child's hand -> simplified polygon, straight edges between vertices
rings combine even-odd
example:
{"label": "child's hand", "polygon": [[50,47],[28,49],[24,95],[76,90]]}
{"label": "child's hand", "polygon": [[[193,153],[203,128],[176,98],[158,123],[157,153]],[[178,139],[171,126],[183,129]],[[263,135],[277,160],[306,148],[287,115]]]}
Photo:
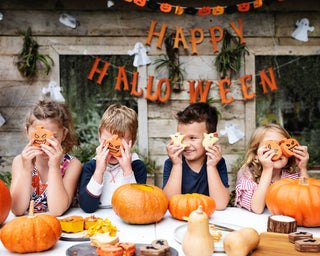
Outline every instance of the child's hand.
{"label": "child's hand", "polygon": [[26,170],[32,172],[34,168],[36,157],[36,156],[41,154],[41,149],[38,147],[33,145],[34,139],[30,141],[23,150],[21,154],[21,155],[23,170]]}
{"label": "child's hand", "polygon": [[207,166],[210,166],[215,167],[222,158],[222,151],[221,146],[214,144],[216,145],[210,145],[206,148],[207,162]]}
{"label": "child's hand", "polygon": [[182,152],[184,151],[184,147],[178,144],[173,145],[173,141],[171,141],[166,147],[168,155],[168,156],[171,160],[173,164],[182,164]]}
{"label": "child's hand", "polygon": [[49,158],[48,165],[50,167],[54,167],[59,169],[60,171],[60,163],[63,157],[63,149],[60,142],[54,137],[53,136],[49,139],[46,140],[50,143],[50,146],[49,146],[45,144],[41,144],[41,149],[47,154]]}
{"label": "child's hand", "polygon": [[132,142],[130,139],[129,144],[124,140],[122,140],[123,149],[121,146],[120,148],[121,152],[121,156],[115,156],[115,157],[118,161],[120,165],[122,170],[123,170],[123,174],[124,176],[128,176],[132,174],[131,159],[131,152]]}
{"label": "child's hand", "polygon": [[309,155],[307,146],[296,146],[293,150],[296,163],[300,171],[302,170],[306,171],[307,169],[307,164],[309,159]]}
{"label": "child's hand", "polygon": [[103,174],[105,171],[107,167],[109,160],[111,156],[109,153],[108,144],[104,145],[104,143],[103,141],[96,149],[96,157],[95,155],[96,163],[96,171],[97,171]]}
{"label": "child's hand", "polygon": [[257,154],[258,160],[259,160],[261,164],[263,169],[269,169],[273,170],[273,163],[272,158],[275,154],[274,150],[271,150],[266,147],[267,146],[262,146],[257,150]]}

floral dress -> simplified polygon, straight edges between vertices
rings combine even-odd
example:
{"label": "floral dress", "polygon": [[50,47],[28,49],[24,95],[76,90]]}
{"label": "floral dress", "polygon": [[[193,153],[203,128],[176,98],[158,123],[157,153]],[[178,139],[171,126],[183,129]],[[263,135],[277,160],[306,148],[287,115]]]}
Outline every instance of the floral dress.
{"label": "floral dress", "polygon": [[[47,188],[48,184],[46,183],[42,183],[37,167],[35,165],[32,175],[32,189],[31,200],[34,200],[34,212],[44,212],[48,211],[47,196]],[[71,156],[67,154],[66,153],[60,165],[60,168],[62,177],[64,176],[66,168],[70,162],[74,157]]]}

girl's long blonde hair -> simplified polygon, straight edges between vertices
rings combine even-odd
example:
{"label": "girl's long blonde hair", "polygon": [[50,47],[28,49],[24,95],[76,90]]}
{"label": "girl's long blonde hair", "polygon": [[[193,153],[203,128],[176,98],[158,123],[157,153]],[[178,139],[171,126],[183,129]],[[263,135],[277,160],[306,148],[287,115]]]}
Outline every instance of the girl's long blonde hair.
{"label": "girl's long blonde hair", "polygon": [[[267,131],[271,131],[276,132],[283,135],[284,138],[291,138],[290,134],[281,126],[276,124],[268,124],[259,127],[255,130],[250,139],[242,168],[244,171],[246,167],[248,167],[253,178],[254,182],[259,183],[262,172],[262,166],[260,162],[256,157],[258,148],[260,143]],[[290,157],[287,164],[284,168],[290,173],[296,172],[296,165],[294,157]]]}

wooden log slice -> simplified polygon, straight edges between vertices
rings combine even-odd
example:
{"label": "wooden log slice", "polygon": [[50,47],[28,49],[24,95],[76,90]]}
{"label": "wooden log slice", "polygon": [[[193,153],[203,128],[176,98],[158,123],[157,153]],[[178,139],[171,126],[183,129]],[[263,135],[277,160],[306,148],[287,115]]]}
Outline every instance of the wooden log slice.
{"label": "wooden log slice", "polygon": [[270,232],[284,233],[288,234],[294,232],[296,232],[297,228],[297,221],[293,218],[288,216],[278,215],[273,215],[268,217],[267,231]]}

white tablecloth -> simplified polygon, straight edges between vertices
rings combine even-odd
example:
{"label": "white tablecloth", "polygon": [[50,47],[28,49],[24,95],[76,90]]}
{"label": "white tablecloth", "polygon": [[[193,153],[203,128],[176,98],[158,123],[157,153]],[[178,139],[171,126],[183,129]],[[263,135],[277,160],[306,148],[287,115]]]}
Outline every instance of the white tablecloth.
{"label": "white tablecloth", "polygon": [[[138,225],[130,225],[125,223],[116,215],[112,209],[99,209],[93,214],[96,216],[109,219],[117,228],[120,231],[116,234],[119,236],[120,242],[128,242],[148,244],[157,239],[166,239],[171,247],[175,248],[178,252],[180,256],[184,256],[181,245],[175,238],[175,230],[182,225],[186,224],[186,222],[177,220],[172,217],[168,211],[163,219],[158,224]],[[228,224],[243,227],[251,227],[255,229],[260,233],[267,231],[267,222],[270,212],[266,210],[263,214],[260,215],[252,213],[246,210],[232,207],[222,211],[215,211],[210,217],[210,222],[217,224]],[[39,253],[22,254],[25,255],[43,255],[62,256],[66,255],[66,251],[69,247],[82,242],[66,241],[59,240],[50,250]],[[79,215],[86,217],[91,215],[84,212],[79,208],[72,208],[60,218],[75,215]],[[320,228],[308,228],[298,227],[298,231],[306,231],[312,233],[316,237],[320,237]],[[13,253],[9,252],[0,241],[0,256],[18,255],[21,256],[21,254]],[[4,224],[7,223],[15,217],[11,212]],[[215,253],[212,255],[227,255],[223,253]]]}

